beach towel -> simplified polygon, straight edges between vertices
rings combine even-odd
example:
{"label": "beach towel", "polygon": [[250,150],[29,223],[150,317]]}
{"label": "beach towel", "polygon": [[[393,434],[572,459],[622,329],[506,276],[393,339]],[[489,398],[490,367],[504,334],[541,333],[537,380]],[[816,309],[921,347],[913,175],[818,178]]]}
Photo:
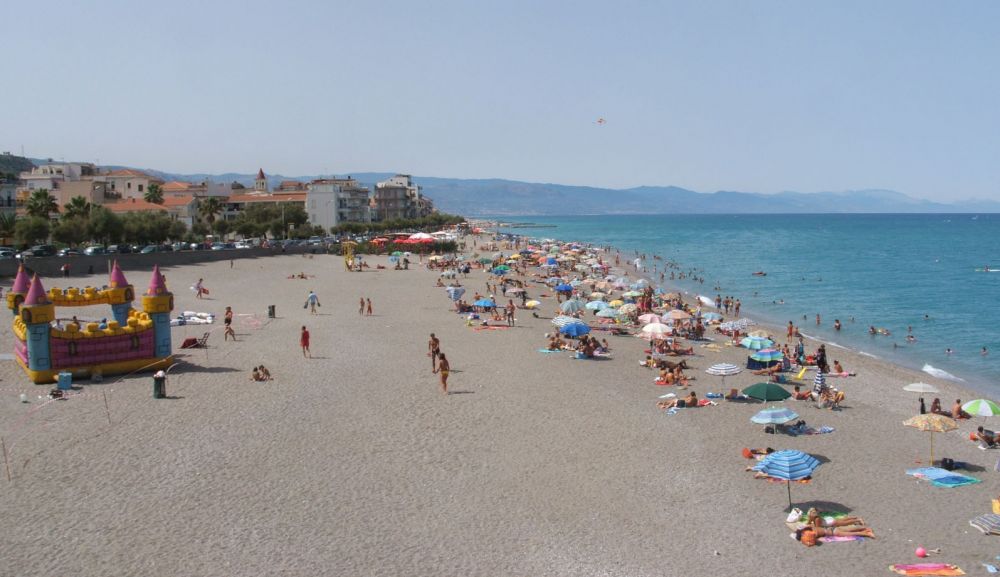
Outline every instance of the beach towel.
{"label": "beach towel", "polygon": [[538,349],[538,352],[541,353],[547,354],[552,353],[557,353],[564,352],[561,350],[556,350],[542,349]]}
{"label": "beach towel", "polygon": [[965,572],[955,565],[942,563],[919,563],[917,564],[894,564],[889,566],[890,570],[898,574],[912,576],[958,576],[965,575]]}
{"label": "beach towel", "polygon": [[828,434],[836,430],[832,427],[825,426],[817,428],[805,426],[796,427],[786,427],[785,432],[790,436]]}
{"label": "beach towel", "polygon": [[863,541],[866,539],[862,536],[857,535],[853,536],[839,535],[832,536],[820,537],[819,541],[823,543],[846,542],[850,542]]}
{"label": "beach towel", "polygon": [[930,481],[936,486],[941,487],[950,488],[979,483],[982,482],[978,479],[936,467],[925,467],[921,468],[907,470],[906,473],[919,479],[924,479]]}

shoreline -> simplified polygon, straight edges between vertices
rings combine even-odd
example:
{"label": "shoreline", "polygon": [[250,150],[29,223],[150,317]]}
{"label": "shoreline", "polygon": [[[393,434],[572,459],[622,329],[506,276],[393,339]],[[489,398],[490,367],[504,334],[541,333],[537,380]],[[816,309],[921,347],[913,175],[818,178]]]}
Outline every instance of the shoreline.
{"label": "shoreline", "polygon": [[[896,355],[895,358],[866,350],[860,342],[844,344],[825,335],[816,335],[803,332],[803,336],[812,341],[836,347],[904,369],[922,374],[926,378],[935,378],[965,387],[970,393],[989,396],[997,393],[988,377],[949,372],[924,360],[906,358],[905,355]],[[748,313],[743,315],[778,333],[783,335],[783,321],[777,319],[780,315],[764,310],[758,302],[747,300],[741,309]],[[655,286],[661,286],[694,299],[703,294],[710,297],[707,293],[717,291],[694,290],[691,286],[669,278],[659,282],[647,273],[637,273]],[[520,233],[504,233],[499,230],[505,228],[513,229],[538,225],[524,224],[520,227],[510,225],[519,223],[501,219],[470,220],[469,222],[485,230],[518,236],[526,239],[539,237]],[[616,250],[631,259],[644,251],[634,249],[630,252],[611,245]],[[589,241],[554,239],[560,242],[579,242],[588,246],[597,246]],[[797,326],[801,323],[809,323],[811,319],[795,320]],[[704,274],[705,270],[695,265],[694,269]],[[859,341],[861,337],[848,337],[848,340]],[[735,292],[731,287],[723,292]],[[927,372],[927,367],[938,373]],[[559,225],[546,225],[556,229]],[[709,308],[706,304],[707,309],[715,310],[714,305]]]}

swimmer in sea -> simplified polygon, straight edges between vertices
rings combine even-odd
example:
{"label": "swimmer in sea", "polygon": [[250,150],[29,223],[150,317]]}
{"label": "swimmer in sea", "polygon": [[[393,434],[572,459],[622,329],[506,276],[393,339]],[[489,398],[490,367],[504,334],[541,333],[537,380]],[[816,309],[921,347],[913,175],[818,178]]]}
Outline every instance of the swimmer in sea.
{"label": "swimmer in sea", "polygon": [[916,337],[915,337],[912,335],[907,335],[906,340],[908,341],[906,342],[912,343],[916,341]]}
{"label": "swimmer in sea", "polygon": [[946,348],[945,352],[948,356],[949,355],[953,354],[953,349],[949,348]]}
{"label": "swimmer in sea", "polygon": [[841,330],[841,321],[840,323],[839,319],[835,319],[834,325],[834,329],[838,331]]}
{"label": "swimmer in sea", "polygon": [[986,346],[982,347],[981,354],[982,356],[986,356],[988,355],[988,351]]}

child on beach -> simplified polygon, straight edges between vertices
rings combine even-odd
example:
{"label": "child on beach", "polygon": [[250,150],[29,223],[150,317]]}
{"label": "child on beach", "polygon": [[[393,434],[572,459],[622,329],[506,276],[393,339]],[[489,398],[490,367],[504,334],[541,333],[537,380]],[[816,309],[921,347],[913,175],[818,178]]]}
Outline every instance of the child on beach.
{"label": "child on beach", "polygon": [[310,334],[305,325],[301,327],[300,341],[300,345],[302,349],[303,356],[311,358],[310,345]]}
{"label": "child on beach", "polygon": [[224,317],[224,340],[229,340],[227,339],[231,336],[235,342],[236,340],[236,335],[232,326],[233,312],[231,307],[227,306]]}

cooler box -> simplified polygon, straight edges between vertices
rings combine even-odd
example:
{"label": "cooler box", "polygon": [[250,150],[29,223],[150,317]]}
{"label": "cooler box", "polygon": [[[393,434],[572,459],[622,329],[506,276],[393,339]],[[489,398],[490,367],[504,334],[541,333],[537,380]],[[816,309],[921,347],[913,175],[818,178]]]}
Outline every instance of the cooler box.
{"label": "cooler box", "polygon": [[59,372],[58,375],[58,389],[63,390],[72,390],[72,373],[68,372]]}

